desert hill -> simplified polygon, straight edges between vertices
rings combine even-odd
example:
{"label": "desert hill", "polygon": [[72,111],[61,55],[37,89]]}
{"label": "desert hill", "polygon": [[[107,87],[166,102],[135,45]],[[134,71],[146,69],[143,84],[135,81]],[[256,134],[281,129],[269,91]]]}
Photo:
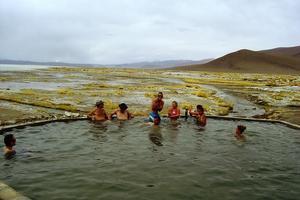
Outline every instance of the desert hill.
{"label": "desert hill", "polygon": [[245,49],[234,52],[221,57],[204,64],[198,65],[190,65],[173,68],[173,69],[182,70],[210,71],[221,72],[229,72],[252,73],[271,73],[278,74],[276,73],[285,74],[289,74],[300,73],[300,60],[297,56],[299,47],[293,47],[289,48],[281,48],[263,51],[253,51]]}

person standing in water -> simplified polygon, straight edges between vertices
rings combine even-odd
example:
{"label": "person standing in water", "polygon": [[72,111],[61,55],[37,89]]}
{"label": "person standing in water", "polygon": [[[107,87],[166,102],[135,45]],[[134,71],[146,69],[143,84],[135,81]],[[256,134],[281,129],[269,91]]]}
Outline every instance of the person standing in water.
{"label": "person standing in water", "polygon": [[149,121],[154,123],[155,125],[159,125],[159,124],[161,120],[159,113],[161,111],[162,111],[164,105],[164,101],[162,100],[163,98],[163,93],[161,92],[159,92],[157,96],[158,97],[154,99],[152,103],[151,110],[152,108],[152,112],[149,115]]}
{"label": "person standing in water", "polygon": [[168,117],[172,120],[177,120],[180,116],[180,109],[178,108],[178,104],[175,100],[174,102],[173,100],[172,105],[169,109],[168,112]]}
{"label": "person standing in water", "polygon": [[104,109],[104,102],[100,100],[101,101],[96,102],[95,108],[87,115],[94,121],[104,121],[108,119],[108,117],[105,110]]}
{"label": "person standing in water", "polygon": [[197,105],[197,109],[196,111],[192,111],[190,110],[189,112],[190,116],[195,117],[197,121],[197,122],[200,126],[205,127],[207,122],[206,115],[205,117],[204,109],[202,105]]}
{"label": "person standing in water", "polygon": [[114,115],[116,116],[118,120],[129,120],[133,118],[133,116],[128,110],[127,111],[128,107],[125,103],[121,103],[120,105],[119,103],[119,109],[115,110],[110,116],[110,118],[111,120]]}
{"label": "person standing in water", "polygon": [[15,155],[16,153],[15,149],[12,147],[16,145],[16,139],[13,134],[6,134],[4,138],[4,142],[5,146],[3,150],[4,150],[4,156],[7,158],[9,158]]}

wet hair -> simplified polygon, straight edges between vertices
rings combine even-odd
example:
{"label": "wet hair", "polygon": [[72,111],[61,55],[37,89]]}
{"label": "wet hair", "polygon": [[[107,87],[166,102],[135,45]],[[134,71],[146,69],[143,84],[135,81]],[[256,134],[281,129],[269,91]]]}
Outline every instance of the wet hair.
{"label": "wet hair", "polygon": [[197,107],[197,111],[198,110],[204,111],[204,109],[202,105],[197,105],[196,109]]}
{"label": "wet hair", "polygon": [[246,126],[240,125],[237,126],[237,127],[240,132],[241,133],[242,133],[246,130]]}
{"label": "wet hair", "polygon": [[162,92],[158,92],[158,96],[162,96],[163,98],[163,93]]}
{"label": "wet hair", "polygon": [[105,103],[101,100],[99,101],[97,101],[95,105],[97,107],[103,106],[104,104]]}
{"label": "wet hair", "polygon": [[178,104],[177,101],[172,101],[172,105],[174,103],[176,106],[177,108]]}
{"label": "wet hair", "polygon": [[5,134],[4,141],[5,145],[7,146],[11,146],[13,144],[11,143],[15,141],[14,135],[12,134],[7,134],[6,136]]}
{"label": "wet hair", "polygon": [[119,107],[121,110],[125,110],[129,107],[124,103],[121,103],[120,105],[119,103]]}

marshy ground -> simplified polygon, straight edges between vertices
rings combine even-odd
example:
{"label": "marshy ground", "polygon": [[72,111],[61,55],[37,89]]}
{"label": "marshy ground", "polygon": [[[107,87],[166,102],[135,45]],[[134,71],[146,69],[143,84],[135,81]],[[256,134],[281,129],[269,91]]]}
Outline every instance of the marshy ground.
{"label": "marshy ground", "polygon": [[234,73],[190,72],[184,71],[128,69],[102,68],[55,67],[28,71],[1,71],[0,78],[0,120],[2,125],[35,120],[62,117],[66,111],[85,114],[94,106],[95,102],[101,99],[105,101],[105,108],[109,112],[117,108],[119,103],[124,102],[128,104],[131,112],[138,116],[147,116],[150,109],[151,100],[158,91],[164,91],[165,107],[162,113],[166,115],[168,107],[174,99],[178,101],[183,114],[185,109],[194,107],[198,104],[202,104],[208,114],[226,116],[255,117],[259,118],[280,119],[295,123],[300,124],[300,77],[291,75],[244,74]]}

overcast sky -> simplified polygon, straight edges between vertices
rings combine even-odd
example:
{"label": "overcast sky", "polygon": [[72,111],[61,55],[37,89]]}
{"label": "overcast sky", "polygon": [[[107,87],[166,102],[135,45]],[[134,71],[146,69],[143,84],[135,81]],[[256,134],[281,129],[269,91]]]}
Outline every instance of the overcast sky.
{"label": "overcast sky", "polygon": [[300,1],[295,0],[151,0],[0,0],[0,59],[16,59],[23,60],[110,64],[146,61],[178,59],[191,59],[195,60],[218,57],[230,52],[243,48],[258,50],[282,46],[295,46],[300,45]]}

